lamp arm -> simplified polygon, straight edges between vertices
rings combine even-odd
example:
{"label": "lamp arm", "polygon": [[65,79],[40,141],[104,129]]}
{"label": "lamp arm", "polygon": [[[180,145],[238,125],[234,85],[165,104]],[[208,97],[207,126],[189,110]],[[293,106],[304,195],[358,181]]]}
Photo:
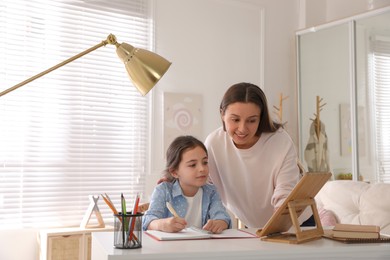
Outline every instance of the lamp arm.
{"label": "lamp arm", "polygon": [[107,39],[96,45],[72,57],[48,69],[19,83],[16,85],[5,90],[0,93],[0,97],[24,85],[35,80],[36,79],[41,77],[77,59],[99,48],[108,44],[108,43],[113,44],[117,44],[116,39],[114,35],[110,34],[107,38]]}

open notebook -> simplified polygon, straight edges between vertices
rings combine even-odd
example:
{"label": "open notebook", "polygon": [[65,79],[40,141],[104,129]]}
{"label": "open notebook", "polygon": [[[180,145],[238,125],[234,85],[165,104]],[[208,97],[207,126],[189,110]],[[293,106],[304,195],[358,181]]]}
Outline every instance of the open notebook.
{"label": "open notebook", "polygon": [[212,234],[200,231],[198,229],[190,228],[186,228],[179,232],[173,233],[164,232],[155,230],[149,230],[145,231],[145,233],[158,240],[164,241],[175,240],[201,239],[218,239],[239,238],[256,238],[256,235],[241,229],[225,229],[222,233],[218,234]]}

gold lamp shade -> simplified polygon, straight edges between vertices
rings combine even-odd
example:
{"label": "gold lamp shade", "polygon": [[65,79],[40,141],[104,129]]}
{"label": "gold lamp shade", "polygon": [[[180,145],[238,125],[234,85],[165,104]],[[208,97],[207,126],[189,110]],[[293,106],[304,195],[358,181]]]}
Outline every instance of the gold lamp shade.
{"label": "gold lamp shade", "polygon": [[140,93],[144,96],[149,92],[170,67],[171,63],[159,55],[144,49],[135,48],[129,44],[126,43],[118,44],[114,35],[110,34],[107,39],[96,45],[62,62],[42,72],[23,81],[12,87],[0,92],[0,97],[20,87],[73,61],[99,48],[108,44],[116,45],[117,53],[119,57],[125,65],[128,75]]}
{"label": "gold lamp shade", "polygon": [[143,49],[135,48],[131,45],[126,43],[118,44],[116,51],[119,57],[125,65],[125,67],[130,78],[138,90],[143,96],[147,94],[154,86],[170,67],[171,63],[164,58],[152,52]]}

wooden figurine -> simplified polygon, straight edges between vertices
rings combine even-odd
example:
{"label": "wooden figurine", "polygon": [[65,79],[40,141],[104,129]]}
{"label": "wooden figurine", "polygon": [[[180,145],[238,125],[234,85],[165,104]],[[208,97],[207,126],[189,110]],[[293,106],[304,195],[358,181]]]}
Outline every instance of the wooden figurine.
{"label": "wooden figurine", "polygon": [[283,93],[280,93],[279,102],[279,107],[273,106],[276,111],[273,112],[277,115],[279,122],[280,123],[283,125],[287,123],[288,122],[283,122],[283,101],[287,99],[290,96],[283,97]]}
{"label": "wooden figurine", "polygon": [[314,119],[310,118],[310,120],[314,121],[315,125],[316,129],[315,127],[317,137],[318,139],[321,132],[321,128],[320,113],[322,110],[322,109],[326,104],[327,103],[321,104],[321,103],[323,100],[323,98],[321,98],[318,96],[316,96],[316,113],[314,113],[315,118]]}
{"label": "wooden figurine", "polygon": [[[89,196],[90,202],[89,206],[86,212],[80,225],[81,228],[104,228],[105,226],[104,222],[99,209],[97,203],[99,199],[99,195],[93,196],[95,195],[91,195]],[[97,218],[98,224],[94,226],[90,226],[89,223],[89,222],[93,212]]]}

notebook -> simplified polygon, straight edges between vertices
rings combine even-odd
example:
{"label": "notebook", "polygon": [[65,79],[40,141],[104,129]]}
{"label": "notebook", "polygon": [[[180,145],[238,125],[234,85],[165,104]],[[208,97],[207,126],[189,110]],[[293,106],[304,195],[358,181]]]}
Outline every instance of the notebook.
{"label": "notebook", "polygon": [[217,239],[250,238],[257,238],[257,235],[251,233],[245,230],[239,229],[225,229],[222,233],[218,234],[207,233],[194,228],[186,228],[182,230],[183,231],[172,233],[155,230],[148,230],[144,232],[155,239],[162,241],[183,240],[204,239]]}
{"label": "notebook", "polygon": [[349,244],[356,243],[390,243],[390,237],[388,236],[382,235],[381,234],[379,238],[342,238],[334,237],[333,234],[333,230],[324,230],[324,234],[323,237],[326,238],[341,242]]}
{"label": "notebook", "polygon": [[371,225],[365,225],[345,224],[341,224],[337,223],[333,229],[333,237],[342,238],[362,238],[360,239],[369,238],[379,238],[380,236],[380,228],[379,226]]}

